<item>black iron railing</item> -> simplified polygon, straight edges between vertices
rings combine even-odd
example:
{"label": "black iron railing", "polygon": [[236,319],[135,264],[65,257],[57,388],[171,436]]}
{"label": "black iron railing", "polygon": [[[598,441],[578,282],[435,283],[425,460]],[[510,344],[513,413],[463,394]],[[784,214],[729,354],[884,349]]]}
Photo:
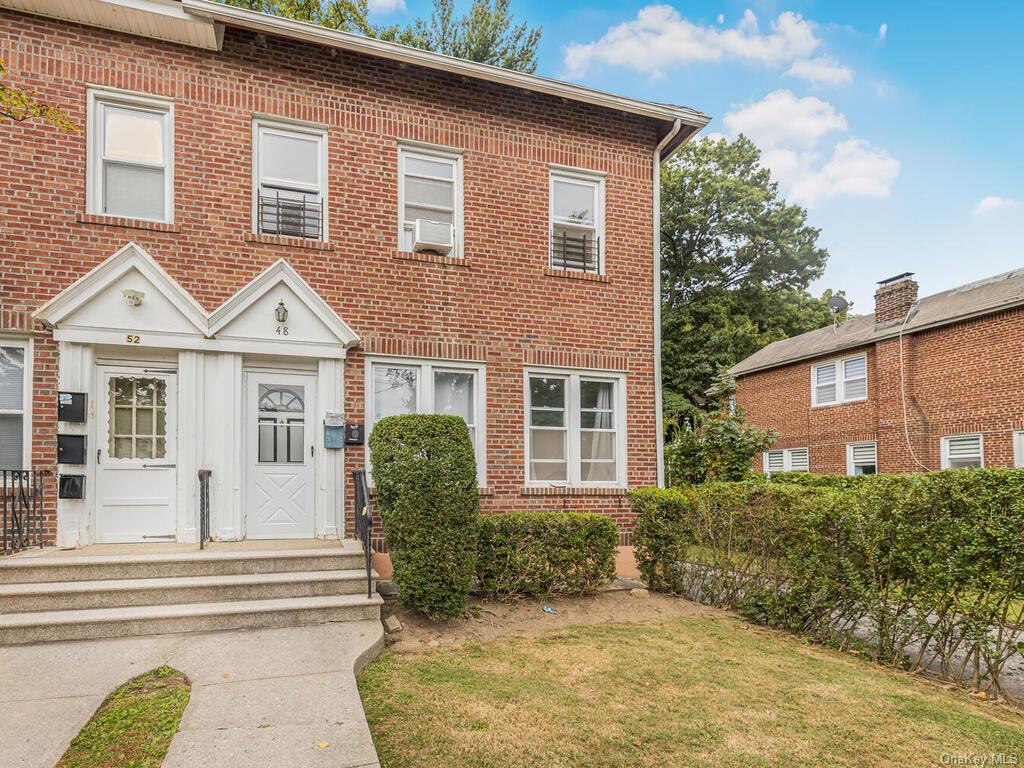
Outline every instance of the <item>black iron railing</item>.
{"label": "black iron railing", "polygon": [[373,586],[372,581],[372,546],[371,541],[373,525],[373,519],[372,502],[369,494],[365,470],[355,470],[353,474],[355,489],[355,528],[357,539],[362,543],[364,555],[367,583],[367,598],[372,597]]}
{"label": "black iron railing", "polygon": [[600,238],[586,233],[576,234],[571,234],[564,230],[560,232],[553,232],[551,239],[551,268],[574,270],[597,274],[600,270]]}
{"label": "black iron railing", "polygon": [[204,549],[206,542],[210,540],[210,483],[212,474],[212,470],[198,470],[199,490],[199,537],[200,549]]}
{"label": "black iron railing", "polygon": [[0,469],[0,516],[2,516],[2,554],[10,554],[32,547],[43,547],[43,522],[45,487],[51,473],[49,471]]}
{"label": "black iron railing", "polygon": [[258,230],[260,234],[276,234],[318,240],[322,239],[323,227],[323,215],[321,200],[311,200],[306,198],[282,197],[278,191],[272,194],[258,194]]}

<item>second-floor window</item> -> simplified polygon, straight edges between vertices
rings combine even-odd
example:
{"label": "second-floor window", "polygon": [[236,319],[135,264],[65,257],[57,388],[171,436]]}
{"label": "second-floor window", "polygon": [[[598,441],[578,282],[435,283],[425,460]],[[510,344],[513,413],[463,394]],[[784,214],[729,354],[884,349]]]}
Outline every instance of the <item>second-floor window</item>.
{"label": "second-floor window", "polygon": [[256,120],[254,124],[254,228],[257,233],[288,236],[316,240],[325,240],[326,182],[326,131],[314,126],[302,126],[267,120]]}
{"label": "second-floor window", "polygon": [[599,175],[566,170],[552,170],[550,181],[550,263],[552,268],[579,271],[599,274],[603,273],[603,252],[602,247],[604,206],[603,179]]}
{"label": "second-floor window", "polygon": [[399,155],[399,249],[408,252],[424,252],[456,257],[462,256],[460,241],[462,195],[461,186],[461,156],[453,152],[415,147],[400,147]]}
{"label": "second-floor window", "polygon": [[173,105],[167,100],[111,91],[91,90],[89,94],[88,114],[88,159],[87,208],[89,213],[171,223],[173,219]]}
{"label": "second-floor window", "polygon": [[833,361],[811,367],[812,405],[816,406],[829,405],[867,399],[867,367],[865,354]]}

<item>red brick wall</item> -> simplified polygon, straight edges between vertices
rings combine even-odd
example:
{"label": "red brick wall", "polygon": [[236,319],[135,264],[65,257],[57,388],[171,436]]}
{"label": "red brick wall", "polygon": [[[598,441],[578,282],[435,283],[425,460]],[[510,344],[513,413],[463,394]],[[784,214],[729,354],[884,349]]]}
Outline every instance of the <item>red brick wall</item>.
{"label": "red brick wall", "polygon": [[[1024,308],[1018,308],[905,336],[903,341],[906,396],[906,422],[900,388],[899,340],[893,338],[862,348],[868,354],[868,399],[863,402],[812,408],[810,404],[810,366],[841,355],[826,356],[740,377],[737,383],[737,402],[746,410],[748,422],[780,432],[778,447],[809,447],[813,473],[846,473],[846,443],[877,440],[879,472],[906,472],[941,468],[941,438],[946,435],[983,433],[985,466],[1013,466],[1013,432],[1024,427]],[[907,432],[913,450],[908,449]],[[856,351],[846,350],[841,357]]]}
{"label": "red brick wall", "polygon": [[[604,511],[624,525],[629,522],[621,492],[581,492],[568,498],[523,491],[523,361],[570,351],[581,361],[610,360],[614,369],[628,371],[628,480],[631,487],[656,483],[651,276],[651,165],[658,129],[654,121],[377,59],[227,29],[222,53],[209,52],[0,10],[0,54],[9,67],[11,83],[37,90],[45,100],[64,106],[83,130],[68,134],[39,123],[0,123],[0,304],[17,313],[35,309],[130,240],[135,240],[210,311],[278,258],[285,257],[372,349],[431,348],[441,357],[452,343],[476,346],[488,366],[488,510],[569,508]],[[138,91],[175,99],[175,226],[107,222],[85,215],[86,84]],[[250,237],[253,113],[312,121],[329,126],[329,250],[253,241]],[[397,254],[397,140],[403,138],[464,149],[465,262],[454,264]],[[567,279],[547,273],[549,163],[606,172],[606,280]],[[34,460],[39,466],[53,467],[55,348],[43,330],[37,329]],[[346,367],[346,411],[350,420],[363,421],[363,353],[355,352]],[[360,449],[346,449],[346,472],[363,462]]]}

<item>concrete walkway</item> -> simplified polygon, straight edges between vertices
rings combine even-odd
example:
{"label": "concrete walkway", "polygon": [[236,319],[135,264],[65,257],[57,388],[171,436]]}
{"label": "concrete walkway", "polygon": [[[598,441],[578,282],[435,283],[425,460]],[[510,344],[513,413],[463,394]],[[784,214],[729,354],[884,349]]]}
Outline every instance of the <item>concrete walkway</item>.
{"label": "concrete walkway", "polygon": [[0,742],[3,746],[3,765],[12,768],[52,768],[74,737],[110,692],[128,679],[164,664],[183,672],[192,682],[191,699],[164,763],[164,768],[192,768],[203,765],[231,768],[309,767],[358,768],[379,766],[355,682],[355,675],[379,650],[383,637],[381,622],[374,620],[274,629],[185,634],[0,647]]}

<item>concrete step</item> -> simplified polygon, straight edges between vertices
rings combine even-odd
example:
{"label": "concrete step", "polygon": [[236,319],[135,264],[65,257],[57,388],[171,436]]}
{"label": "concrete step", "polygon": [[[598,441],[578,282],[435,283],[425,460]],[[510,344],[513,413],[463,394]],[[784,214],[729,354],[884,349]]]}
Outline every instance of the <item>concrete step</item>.
{"label": "concrete step", "polygon": [[[0,614],[134,606],[205,603],[352,594],[367,594],[367,582],[365,570],[325,570],[317,571],[130,579],[108,579],[88,581],[53,582],[36,582],[0,585]],[[372,580],[378,576],[372,571]]]}
{"label": "concrete step", "polygon": [[256,628],[267,628],[373,619],[379,619],[381,599],[376,593],[369,599],[363,594],[148,606],[140,606],[0,614],[0,645],[220,630]]}
{"label": "concrete step", "polygon": [[195,550],[171,553],[120,555],[17,556],[0,559],[0,584],[112,580],[296,572],[353,570],[365,568],[362,549],[353,542],[345,542],[336,547],[307,549],[229,550]]}

